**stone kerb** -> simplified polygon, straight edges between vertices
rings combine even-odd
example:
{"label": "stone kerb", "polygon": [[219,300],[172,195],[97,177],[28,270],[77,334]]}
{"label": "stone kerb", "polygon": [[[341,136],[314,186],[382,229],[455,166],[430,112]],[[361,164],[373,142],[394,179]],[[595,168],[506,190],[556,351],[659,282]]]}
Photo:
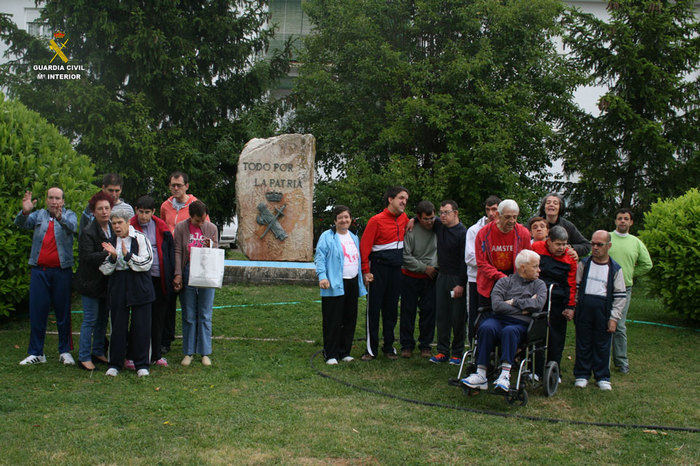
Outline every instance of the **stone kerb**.
{"label": "stone kerb", "polygon": [[315,137],[310,134],[285,134],[267,139],[252,139],[246,144],[239,158],[236,185],[237,211],[239,221],[237,241],[242,252],[251,260],[274,261],[313,261],[313,219],[312,215],[315,151]]}

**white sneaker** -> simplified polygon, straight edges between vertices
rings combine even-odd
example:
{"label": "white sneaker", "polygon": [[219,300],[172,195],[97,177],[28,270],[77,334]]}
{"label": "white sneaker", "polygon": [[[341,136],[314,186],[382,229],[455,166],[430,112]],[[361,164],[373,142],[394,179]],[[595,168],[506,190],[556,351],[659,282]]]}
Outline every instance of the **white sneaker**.
{"label": "white sneaker", "polygon": [[327,366],[328,365],[337,365],[338,363],[337,359],[333,358],[331,358],[326,361]]}
{"label": "white sneaker", "polygon": [[115,368],[110,368],[106,371],[105,375],[112,377],[116,377],[118,374],[118,370]]}
{"label": "white sneaker", "polygon": [[203,356],[201,361],[204,366],[211,366],[212,364],[212,363],[211,359],[207,356],[205,356],[207,355]]}
{"label": "white sneaker", "polygon": [[462,383],[468,387],[477,389],[486,390],[488,389],[488,381],[486,377],[481,375],[478,373],[474,373],[465,378],[461,379],[461,383]]}
{"label": "white sneaker", "polygon": [[46,359],[45,355],[30,355],[26,357],[26,358],[19,362],[19,365],[28,365],[40,363],[46,363]]}
{"label": "white sneaker", "polygon": [[142,377],[149,376],[150,374],[148,369],[142,368],[137,371],[137,375],[139,378]]}
{"label": "white sneaker", "polygon": [[574,386],[578,388],[584,388],[587,386],[588,380],[583,378],[577,378],[575,381]]}
{"label": "white sneaker", "polygon": [[350,356],[347,356],[341,359],[342,362],[350,362],[354,360],[354,358]]}
{"label": "white sneaker", "polygon": [[510,382],[509,378],[505,373],[501,373],[501,374],[495,382],[495,386],[496,388],[507,392],[510,388]]}
{"label": "white sneaker", "polygon": [[598,387],[603,391],[611,391],[612,389],[612,387],[610,381],[604,380],[602,380],[597,382]]}
{"label": "white sneaker", "polygon": [[193,359],[191,355],[185,355],[181,362],[182,367],[183,366],[188,366],[191,364],[192,360]]}
{"label": "white sneaker", "polygon": [[59,357],[59,362],[65,365],[75,365],[75,363],[74,359],[70,353],[66,352],[67,353],[61,353]]}

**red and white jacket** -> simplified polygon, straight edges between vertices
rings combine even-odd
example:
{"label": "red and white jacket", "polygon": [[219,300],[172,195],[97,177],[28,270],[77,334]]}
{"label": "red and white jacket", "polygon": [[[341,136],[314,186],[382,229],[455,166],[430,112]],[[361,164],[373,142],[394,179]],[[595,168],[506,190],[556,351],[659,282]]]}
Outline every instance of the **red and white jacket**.
{"label": "red and white jacket", "polygon": [[362,269],[362,274],[370,272],[370,260],[392,266],[401,267],[403,260],[403,243],[406,225],[409,219],[405,213],[396,216],[385,208],[382,212],[370,218],[362,235],[360,246]]}

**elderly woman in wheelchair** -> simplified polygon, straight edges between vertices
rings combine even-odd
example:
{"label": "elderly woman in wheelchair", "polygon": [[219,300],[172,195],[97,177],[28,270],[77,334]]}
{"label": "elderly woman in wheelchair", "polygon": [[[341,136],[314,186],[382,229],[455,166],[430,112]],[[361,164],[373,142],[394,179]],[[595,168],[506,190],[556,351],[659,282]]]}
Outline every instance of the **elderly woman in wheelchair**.
{"label": "elderly woman in wheelchair", "polygon": [[546,284],[539,277],[540,256],[532,250],[523,250],[517,256],[515,261],[516,273],[498,280],[491,293],[492,314],[481,316],[477,331],[476,372],[461,380],[462,384],[471,389],[487,390],[488,386],[487,371],[491,354],[497,344],[500,344],[501,353],[500,364],[501,372],[495,382],[495,389],[507,394],[510,389],[510,377],[511,367],[514,363],[519,344],[525,340],[533,313],[540,313],[547,298]]}

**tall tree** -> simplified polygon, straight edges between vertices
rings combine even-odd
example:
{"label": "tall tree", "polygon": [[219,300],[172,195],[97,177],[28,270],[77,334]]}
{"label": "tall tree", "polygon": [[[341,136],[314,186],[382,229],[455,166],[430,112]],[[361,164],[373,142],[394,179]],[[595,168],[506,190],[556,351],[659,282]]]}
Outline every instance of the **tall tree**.
{"label": "tall tree", "polygon": [[570,109],[575,77],[550,40],[558,33],[562,4],[555,0],[469,0],[399,0],[388,2],[384,0],[310,0],[305,4],[315,32],[306,39],[300,72],[292,98],[295,109],[294,129],[317,135],[319,170],[329,176],[317,189],[317,209],[337,202],[348,203],[365,218],[381,207],[381,194],[388,184],[399,183],[411,189],[412,199],[452,197],[473,216],[482,211],[482,198],[491,193],[514,197],[526,205],[532,202],[544,184],[546,169],[559,151],[560,137],[553,129]]}
{"label": "tall tree", "polygon": [[598,101],[600,113],[594,116],[581,111],[562,126],[568,140],[564,160],[566,173],[577,175],[579,179],[572,190],[579,217],[587,216],[588,223],[603,226],[617,206],[631,207],[639,213],[648,210],[651,203],[662,197],[677,195],[698,184],[700,173],[698,154],[700,140],[698,67],[700,56],[700,27],[695,15],[695,2],[691,0],[621,0],[609,2],[607,9],[610,17],[608,21],[574,10],[567,15],[564,43],[579,68],[587,77],[587,84],[607,86],[608,90]]}
{"label": "tall tree", "polygon": [[285,50],[263,60],[273,30],[265,27],[268,16],[265,1],[219,0],[181,0],[170,2],[127,0],[117,2],[109,0],[45,0],[41,20],[46,22],[51,30],[64,32],[69,64],[83,64],[86,70],[79,80],[39,80],[34,65],[47,64],[54,54],[45,40],[35,38],[18,28],[5,16],[0,21],[0,37],[11,45],[9,52],[14,59],[4,66],[2,83],[27,106],[38,111],[72,140],[79,152],[89,155],[100,172],[116,171],[124,175],[127,200],[148,192],[166,196],[166,175],[175,169],[184,170],[190,175],[192,190],[209,205],[214,220],[225,221],[234,214],[234,183],[238,153],[251,135],[251,127],[260,128],[259,112],[251,114],[251,110],[266,100],[270,88],[286,69]]}

